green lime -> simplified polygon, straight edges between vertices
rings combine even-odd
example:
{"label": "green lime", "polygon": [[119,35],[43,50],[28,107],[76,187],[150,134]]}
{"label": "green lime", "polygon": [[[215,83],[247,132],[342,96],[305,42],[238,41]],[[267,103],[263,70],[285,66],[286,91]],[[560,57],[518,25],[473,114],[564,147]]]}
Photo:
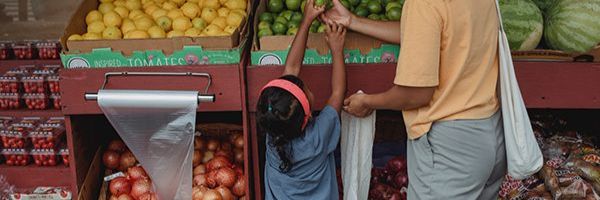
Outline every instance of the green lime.
{"label": "green lime", "polygon": [[311,26],[309,30],[310,33],[317,33],[318,29],[318,27],[315,27]]}
{"label": "green lime", "polygon": [[306,0],[303,0],[301,4],[301,12],[304,13],[306,2]]}
{"label": "green lime", "polygon": [[290,21],[293,14],[293,11],[287,10],[284,11],[279,14],[279,16],[283,17],[287,20],[289,21],[289,19]]}
{"label": "green lime", "polygon": [[287,28],[287,26],[286,25],[279,22],[275,22],[272,26],[271,28],[275,35],[281,35],[286,34]]}
{"label": "green lime", "polygon": [[367,16],[369,17],[367,18],[374,20],[380,20],[380,16],[376,14],[371,14]]}
{"label": "green lime", "polygon": [[271,23],[272,23],[274,19],[273,14],[268,12],[263,12],[265,13],[261,13],[259,17],[259,21],[265,21]]}
{"label": "green lime", "polygon": [[386,6],[385,5],[385,10],[388,11],[392,8],[400,8],[400,9],[402,8],[402,4],[399,2],[389,2],[391,3],[385,4]]}
{"label": "green lime", "polygon": [[284,3],[283,0],[269,0],[267,7],[268,7],[269,12],[275,13],[279,13],[279,12],[283,11],[284,7]]}
{"label": "green lime", "polygon": [[273,35],[273,33],[271,29],[261,29],[263,30],[259,30],[258,35],[259,38],[264,36],[268,36]]}
{"label": "green lime", "polygon": [[368,5],[367,4],[371,1],[369,0],[360,0],[360,4]]}
{"label": "green lime", "polygon": [[285,0],[285,3],[288,10],[291,10],[296,11],[300,10],[300,7],[302,0]]}
{"label": "green lime", "polygon": [[270,23],[265,21],[261,21],[258,25],[258,29],[260,30],[265,29],[271,29],[271,25]]}
{"label": "green lime", "polygon": [[292,23],[288,23],[287,28],[288,30],[292,28],[298,28],[299,26],[299,24]]}
{"label": "green lime", "polygon": [[318,27],[317,32],[320,33],[321,33],[325,32],[326,26],[326,24],[322,24]]}
{"label": "green lime", "polygon": [[396,0],[381,0],[381,4],[383,5],[387,5],[387,4],[392,2],[396,2]]}
{"label": "green lime", "polygon": [[382,7],[380,3],[381,2],[376,1],[372,0],[374,1],[370,1],[367,6],[369,10],[370,13],[377,13],[377,14],[381,12],[382,11]]}
{"label": "green lime", "polygon": [[354,12],[357,16],[366,17],[369,15],[369,12],[367,7],[365,6],[358,6],[355,10]]}
{"label": "green lime", "polygon": [[302,21],[292,20],[288,22],[288,27],[290,25],[294,25],[298,27],[300,26],[301,22]]}
{"label": "green lime", "polygon": [[386,16],[392,21],[399,21],[401,17],[402,12],[401,8],[397,7],[394,7],[392,8],[386,12]]}
{"label": "green lime", "polygon": [[348,1],[351,5],[356,6],[360,4],[360,0],[348,0]]}
{"label": "green lime", "polygon": [[303,18],[303,17],[302,13],[298,12],[294,12],[292,15],[291,19],[289,20],[292,21],[296,21],[301,22]]}
{"label": "green lime", "polygon": [[277,22],[284,24],[287,24],[288,22],[288,21],[285,17],[279,16],[280,17],[276,17],[274,21],[274,23],[278,23]]}
{"label": "green lime", "polygon": [[379,14],[379,17],[381,21],[389,21],[388,17],[384,14]]}
{"label": "green lime", "polygon": [[342,0],[340,1],[341,3],[345,8],[350,9],[351,8],[351,4],[346,0]]}
{"label": "green lime", "polygon": [[320,21],[316,20],[314,20],[311,24],[311,26],[317,26],[317,27],[321,25]]}
{"label": "green lime", "polygon": [[287,31],[287,35],[296,35],[298,30],[298,27],[292,27],[291,29],[290,27]]}
{"label": "green lime", "polygon": [[319,7],[324,5],[327,4],[327,0],[315,0],[314,3],[315,6]]}
{"label": "green lime", "polygon": [[333,2],[331,0],[327,0],[326,5],[326,9],[331,9],[333,6]]}

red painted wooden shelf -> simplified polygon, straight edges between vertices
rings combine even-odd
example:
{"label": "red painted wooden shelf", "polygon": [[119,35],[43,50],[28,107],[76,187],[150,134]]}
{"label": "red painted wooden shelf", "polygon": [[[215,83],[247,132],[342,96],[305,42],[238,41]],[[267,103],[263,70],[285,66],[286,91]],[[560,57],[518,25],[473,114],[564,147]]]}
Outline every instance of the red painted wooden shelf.
{"label": "red painted wooden shelf", "polygon": [[0,116],[4,116],[23,117],[52,117],[63,116],[61,110],[50,109],[46,110],[35,110],[19,109],[17,110],[0,110]]}
{"label": "red painted wooden shelf", "polygon": [[0,60],[0,67],[15,67],[27,65],[60,65],[62,61],[58,60],[47,60],[37,59],[33,59],[31,60]]}
{"label": "red painted wooden shelf", "polygon": [[70,168],[59,164],[58,166],[50,167],[39,167],[31,164],[27,166],[9,166],[2,164],[0,167],[0,174],[6,177],[9,183],[15,185],[19,188],[32,188],[40,186],[50,186],[71,187],[72,178]]}

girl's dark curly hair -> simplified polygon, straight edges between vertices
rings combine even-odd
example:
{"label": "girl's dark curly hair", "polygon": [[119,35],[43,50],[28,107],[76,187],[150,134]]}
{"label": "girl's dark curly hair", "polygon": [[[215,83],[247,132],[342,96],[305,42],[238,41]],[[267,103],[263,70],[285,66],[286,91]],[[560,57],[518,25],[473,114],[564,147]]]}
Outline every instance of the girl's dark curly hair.
{"label": "girl's dark curly hair", "polygon": [[[275,87],[271,87],[265,89],[261,94],[257,106],[257,121],[258,131],[265,133],[270,137],[269,145],[275,148],[281,161],[279,169],[284,172],[289,171],[293,165],[292,158],[293,156],[291,152],[292,146],[290,142],[294,139],[302,136],[304,132],[301,127],[304,119],[305,113],[299,101],[289,92],[283,89]],[[291,75],[287,75],[279,78],[292,82],[300,88],[305,88],[302,80],[295,76]]]}

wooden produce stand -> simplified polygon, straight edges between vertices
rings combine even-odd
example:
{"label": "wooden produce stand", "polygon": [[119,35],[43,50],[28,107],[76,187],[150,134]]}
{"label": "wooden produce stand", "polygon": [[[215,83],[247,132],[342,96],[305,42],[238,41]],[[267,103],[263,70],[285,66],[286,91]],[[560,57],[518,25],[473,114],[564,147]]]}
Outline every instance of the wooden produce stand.
{"label": "wooden produce stand", "polygon": [[[515,62],[515,70],[527,108],[538,109],[600,109],[600,63],[550,62]],[[264,135],[256,134],[255,113],[260,90],[268,81],[280,77],[283,71],[283,66],[249,66],[247,70],[248,100],[248,106],[251,129],[253,151],[252,159],[255,171],[254,188],[256,188],[255,199],[262,199],[264,191],[263,177],[265,144]],[[373,93],[384,92],[392,86],[395,73],[396,64],[347,64],[348,95],[361,90],[367,93]],[[315,108],[322,108],[325,104],[331,90],[330,82],[331,66],[315,65],[303,66],[300,77],[315,95]]]}

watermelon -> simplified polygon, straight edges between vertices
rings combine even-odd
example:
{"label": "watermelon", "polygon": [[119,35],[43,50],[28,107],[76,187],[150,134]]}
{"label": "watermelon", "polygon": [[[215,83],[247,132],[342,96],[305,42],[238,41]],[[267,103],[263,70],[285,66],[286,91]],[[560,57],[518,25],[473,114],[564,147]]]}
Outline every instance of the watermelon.
{"label": "watermelon", "polygon": [[571,53],[580,53],[587,52],[600,43],[600,0],[560,0],[547,12],[544,35],[547,43],[551,48]]}
{"label": "watermelon", "polygon": [[526,51],[535,49],[541,40],[543,33],[544,26],[543,23],[543,19],[541,11],[532,0],[499,0],[503,24],[511,50],[516,51]]}
{"label": "watermelon", "polygon": [[542,12],[546,12],[548,10],[555,4],[556,4],[557,0],[533,0],[534,3],[539,7]]}

